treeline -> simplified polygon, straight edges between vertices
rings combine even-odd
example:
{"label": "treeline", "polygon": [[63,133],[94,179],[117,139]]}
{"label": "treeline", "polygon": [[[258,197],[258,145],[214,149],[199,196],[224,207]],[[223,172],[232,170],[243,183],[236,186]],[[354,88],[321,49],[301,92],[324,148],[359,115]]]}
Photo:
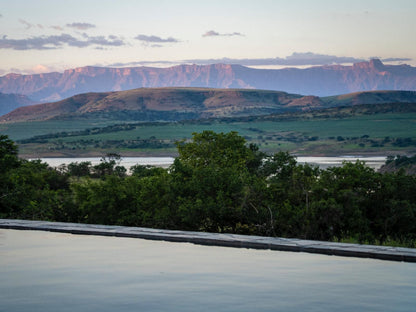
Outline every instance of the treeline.
{"label": "treeline", "polygon": [[112,125],[100,128],[98,127],[85,129],[83,130],[67,132],[66,131],[48,134],[34,136],[30,138],[26,139],[19,140],[18,143],[24,144],[31,143],[45,143],[52,139],[71,137],[91,135],[107,133],[112,133],[122,131],[127,131],[135,129],[137,125],[126,123],[128,124],[120,124]]}
{"label": "treeline", "polygon": [[136,165],[129,172],[118,164],[119,155],[109,155],[96,167],[87,162],[71,164],[54,169],[39,161],[28,161],[19,159],[16,145],[5,136],[0,136],[0,218],[38,219],[55,221],[122,225],[215,232],[249,234],[324,240],[385,244],[398,244],[402,246],[415,247],[416,237],[416,176],[402,173],[377,173],[362,162],[344,163],[342,167],[334,167],[322,170],[317,167],[297,163],[295,158],[285,152],[279,152],[273,155],[266,155],[253,144],[247,145],[245,139],[234,132],[224,134],[206,131],[194,134],[192,140],[177,142],[178,156],[168,169]]}
{"label": "treeline", "polygon": [[163,149],[170,148],[174,147],[174,142],[170,140],[165,140],[157,139],[153,136],[147,139],[140,139],[140,137],[130,140],[118,139],[108,140],[80,139],[81,140],[67,141],[65,142],[61,140],[55,141],[49,144],[49,150],[64,150],[66,149],[73,150],[90,148],[113,149]]}

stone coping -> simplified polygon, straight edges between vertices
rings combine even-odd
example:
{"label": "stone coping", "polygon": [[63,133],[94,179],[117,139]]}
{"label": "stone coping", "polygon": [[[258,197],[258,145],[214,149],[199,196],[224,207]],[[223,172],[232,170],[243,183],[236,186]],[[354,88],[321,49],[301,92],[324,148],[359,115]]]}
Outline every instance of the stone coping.
{"label": "stone coping", "polygon": [[9,219],[0,219],[0,228],[8,229],[27,230],[37,230],[75,234],[109,236],[136,238],[177,242],[185,242],[204,245],[245,248],[314,253],[330,255],[354,257],[379,259],[384,260],[411,262],[416,262],[416,249],[410,248],[354,244],[284,238],[241,235],[199,232],[168,230],[134,227],[71,223],[40,221],[19,220]]}

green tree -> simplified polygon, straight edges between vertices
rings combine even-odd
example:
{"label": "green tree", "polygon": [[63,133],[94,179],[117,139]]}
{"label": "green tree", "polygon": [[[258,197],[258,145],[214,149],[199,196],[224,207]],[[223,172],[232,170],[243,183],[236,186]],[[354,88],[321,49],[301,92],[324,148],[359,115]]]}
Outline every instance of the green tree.
{"label": "green tree", "polygon": [[258,166],[261,162],[261,155],[253,145],[247,146],[245,139],[234,132],[226,133],[216,133],[212,131],[205,131],[201,133],[194,133],[191,142],[182,141],[177,143],[179,155],[172,166],[174,192],[177,196],[178,213],[183,223],[186,228],[195,230],[218,231],[222,232],[227,231],[235,232],[237,225],[245,222],[247,206],[245,199],[248,186],[250,182],[250,171],[256,171]]}
{"label": "green tree", "polygon": [[84,161],[79,163],[77,162],[73,162],[69,164],[68,164],[67,168],[69,175],[73,176],[78,177],[90,176],[91,174],[92,169],[92,165],[90,161]]}
{"label": "green tree", "polygon": [[9,170],[3,178],[3,186],[7,191],[0,200],[1,210],[2,217],[16,218],[46,220],[56,220],[56,215],[61,215],[64,203],[68,198],[69,183],[67,175],[61,173],[49,167],[46,163],[42,163],[40,160],[30,161],[22,160],[19,167]]}
{"label": "green tree", "polygon": [[13,168],[15,168],[19,166],[18,152],[18,148],[13,141],[8,138],[8,136],[4,135],[0,135],[0,174],[3,174],[9,170]]}

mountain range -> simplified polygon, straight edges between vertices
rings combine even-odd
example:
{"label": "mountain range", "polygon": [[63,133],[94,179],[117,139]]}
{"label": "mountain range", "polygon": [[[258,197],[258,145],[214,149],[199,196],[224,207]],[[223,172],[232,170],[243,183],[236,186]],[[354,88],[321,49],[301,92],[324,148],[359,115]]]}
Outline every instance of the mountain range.
{"label": "mountain range", "polygon": [[322,109],[323,108],[364,104],[401,103],[416,103],[416,91],[380,91],[360,92],[328,97],[306,96],[278,91],[238,89],[181,88],[180,88],[143,88],[121,91],[79,94],[60,101],[26,106],[18,108],[0,118],[0,122],[6,122],[39,121],[53,119],[86,119],[91,118],[145,121],[167,121],[189,119],[227,117],[256,116],[288,112]]}
{"label": "mountain range", "polygon": [[416,90],[416,68],[408,65],[386,65],[376,58],[367,62],[356,63],[350,66],[333,65],[312,67],[303,69],[294,68],[274,69],[257,69],[236,65],[217,64],[209,65],[182,65],[166,68],[139,67],[121,68],[93,67],[89,66],[67,70],[62,73],[57,72],[31,75],[10,74],[0,77],[0,92],[12,94],[24,95],[34,101],[41,102],[49,102],[58,101],[80,93],[97,92],[121,91],[139,88],[180,87],[191,87],[271,90],[299,94],[321,96],[330,96],[354,92],[374,90]]}

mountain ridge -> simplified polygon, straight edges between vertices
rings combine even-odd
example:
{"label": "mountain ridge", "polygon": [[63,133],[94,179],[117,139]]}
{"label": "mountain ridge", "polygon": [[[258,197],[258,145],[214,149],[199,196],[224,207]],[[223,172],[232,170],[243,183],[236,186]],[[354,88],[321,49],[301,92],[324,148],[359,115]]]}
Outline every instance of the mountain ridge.
{"label": "mountain ridge", "polygon": [[165,87],[237,88],[282,91],[289,93],[322,96],[329,96],[354,92],[374,90],[405,90],[416,91],[416,68],[408,65],[386,65],[376,58],[367,62],[356,63],[350,66],[334,65],[315,66],[303,69],[295,68],[271,69],[259,69],[251,68],[240,65],[221,64],[201,65],[179,65],[166,68],[144,67],[132,67],[120,68],[88,66],[65,70],[62,74],[56,72],[30,75],[10,74],[0,77],[0,92],[20,94],[25,95],[36,101],[47,102],[58,101],[77,94],[95,92],[121,91],[143,87],[150,88]]}

